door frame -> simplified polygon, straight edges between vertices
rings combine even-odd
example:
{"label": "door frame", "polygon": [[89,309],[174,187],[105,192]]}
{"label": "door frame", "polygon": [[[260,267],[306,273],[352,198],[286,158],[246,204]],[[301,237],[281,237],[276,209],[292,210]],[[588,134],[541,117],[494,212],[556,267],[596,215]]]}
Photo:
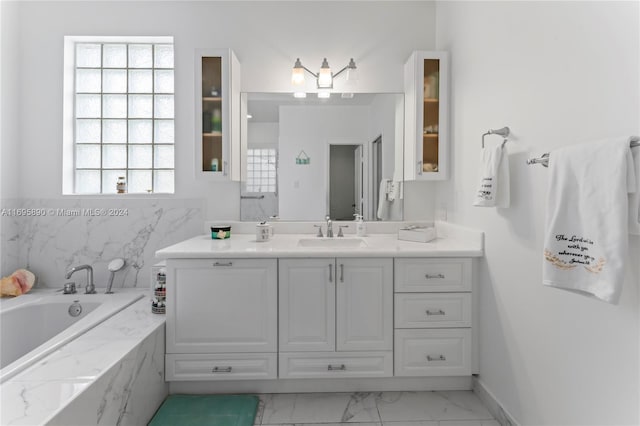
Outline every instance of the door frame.
{"label": "door frame", "polygon": [[362,205],[363,215],[367,214],[369,209],[369,176],[369,151],[368,144],[359,139],[346,137],[344,138],[333,138],[327,139],[325,146],[325,189],[325,216],[329,214],[330,210],[330,153],[331,145],[347,145],[360,146],[362,150],[362,169],[364,175],[362,181]]}

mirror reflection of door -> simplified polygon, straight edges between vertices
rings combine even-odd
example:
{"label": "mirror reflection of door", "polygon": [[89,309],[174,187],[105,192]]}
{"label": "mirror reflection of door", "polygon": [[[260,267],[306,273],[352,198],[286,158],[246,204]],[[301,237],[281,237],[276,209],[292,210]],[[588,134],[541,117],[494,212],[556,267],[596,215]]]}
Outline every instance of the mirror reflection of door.
{"label": "mirror reflection of door", "polygon": [[363,195],[363,174],[362,145],[330,145],[329,174],[329,214],[332,220],[342,220],[346,221],[353,220],[353,215],[362,211]]}

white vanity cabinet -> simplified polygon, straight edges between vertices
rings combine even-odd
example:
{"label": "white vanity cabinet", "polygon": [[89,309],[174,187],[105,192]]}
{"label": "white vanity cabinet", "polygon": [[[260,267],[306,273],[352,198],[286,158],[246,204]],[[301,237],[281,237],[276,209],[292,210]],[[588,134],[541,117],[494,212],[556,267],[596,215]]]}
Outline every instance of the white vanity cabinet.
{"label": "white vanity cabinet", "polygon": [[195,161],[196,177],[200,179],[240,181],[240,65],[233,51],[229,49],[196,49],[195,56],[195,126],[196,130]]}
{"label": "white vanity cabinet", "polygon": [[395,295],[395,334],[394,355],[395,361],[394,372],[395,376],[467,376],[472,374],[472,261],[464,258],[442,259],[409,259],[395,258]]}
{"label": "white vanity cabinet", "polygon": [[448,52],[440,51],[415,51],[405,63],[404,73],[405,85],[405,180],[444,180],[448,178],[450,143],[448,131],[449,98],[448,77]]}
{"label": "white vanity cabinet", "polygon": [[285,378],[338,377],[383,377],[392,375],[393,323],[393,259],[329,258],[311,259],[279,259],[279,376]]}
{"label": "white vanity cabinet", "polygon": [[167,380],[269,379],[277,377],[277,259],[169,259],[167,263],[167,287],[166,372]]}

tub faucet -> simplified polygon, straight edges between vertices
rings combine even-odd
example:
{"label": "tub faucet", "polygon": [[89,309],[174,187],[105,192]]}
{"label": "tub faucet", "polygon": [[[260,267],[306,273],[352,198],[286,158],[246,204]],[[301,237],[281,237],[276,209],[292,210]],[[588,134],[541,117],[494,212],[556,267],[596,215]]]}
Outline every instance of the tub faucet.
{"label": "tub faucet", "polygon": [[95,286],[93,280],[93,268],[89,265],[81,265],[72,268],[66,272],[66,279],[70,279],[70,278],[76,271],[83,270],[87,270],[87,281],[85,289],[85,294],[96,294]]}
{"label": "tub faucet", "polygon": [[332,239],[333,235],[332,222],[329,215],[328,214],[325,218],[327,225],[327,237]]}

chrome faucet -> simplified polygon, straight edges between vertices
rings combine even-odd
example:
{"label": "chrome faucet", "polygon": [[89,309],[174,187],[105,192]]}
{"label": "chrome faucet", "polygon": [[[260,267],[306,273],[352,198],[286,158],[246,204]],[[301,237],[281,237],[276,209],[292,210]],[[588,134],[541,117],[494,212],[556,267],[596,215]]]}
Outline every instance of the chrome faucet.
{"label": "chrome faucet", "polygon": [[85,289],[85,294],[96,294],[95,286],[93,280],[93,268],[89,265],[81,265],[71,268],[66,274],[66,279],[69,279],[76,271],[83,270],[87,270],[87,281]]}
{"label": "chrome faucet", "polygon": [[327,237],[332,239],[333,235],[332,222],[329,215],[328,214],[325,218],[327,225]]}

